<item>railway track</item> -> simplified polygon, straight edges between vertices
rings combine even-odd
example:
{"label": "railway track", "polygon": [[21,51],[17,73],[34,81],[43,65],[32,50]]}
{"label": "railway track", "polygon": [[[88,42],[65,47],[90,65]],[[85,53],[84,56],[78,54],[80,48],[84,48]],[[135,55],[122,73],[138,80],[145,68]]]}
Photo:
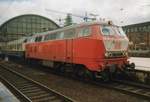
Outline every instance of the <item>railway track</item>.
{"label": "railway track", "polygon": [[150,86],[138,83],[128,81],[120,80],[113,80],[111,84],[111,86],[109,86],[109,87],[114,89],[120,91],[134,95],[135,95],[142,98],[150,100]]}
{"label": "railway track", "polygon": [[16,96],[21,102],[73,102],[73,100],[47,87],[37,82],[32,80],[25,76],[15,71],[10,69],[11,68],[5,65],[0,64],[0,78],[3,83],[4,81],[4,84],[10,88],[10,89]]}
{"label": "railway track", "polygon": [[[101,82],[103,81],[98,82],[98,81],[81,80],[83,83],[83,81],[90,84],[103,87],[106,88],[112,89],[125,93],[137,96],[138,97],[144,98],[145,99],[150,100],[150,86],[143,84],[129,81],[121,80],[114,80],[111,82],[107,83]],[[16,67],[16,65],[14,64],[10,64],[8,65],[9,67],[12,66]],[[72,78],[75,79],[76,81],[76,78]],[[61,75],[64,76],[66,75]],[[67,77],[68,79],[68,76]]]}
{"label": "railway track", "polygon": [[[111,82],[107,82],[106,84],[106,82],[98,81],[89,81],[88,83],[92,84],[93,85],[100,86],[105,88],[112,89],[119,91],[123,93],[130,94],[134,96],[142,98],[148,100],[150,100],[150,86],[144,84],[133,82],[122,80],[112,80]],[[86,80],[85,82],[87,82]]]}

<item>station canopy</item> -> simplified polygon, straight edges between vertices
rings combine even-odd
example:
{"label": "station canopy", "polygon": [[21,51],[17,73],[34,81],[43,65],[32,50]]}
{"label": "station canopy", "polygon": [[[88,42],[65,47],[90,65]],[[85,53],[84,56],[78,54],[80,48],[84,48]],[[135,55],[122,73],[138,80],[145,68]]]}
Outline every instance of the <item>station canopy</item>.
{"label": "station canopy", "polygon": [[59,26],[53,21],[45,17],[38,15],[31,14],[27,14],[25,15],[21,15],[13,18],[7,21],[0,26],[0,42],[5,42],[18,39],[25,36],[30,36],[30,35],[42,32],[47,31],[53,30],[59,28]]}

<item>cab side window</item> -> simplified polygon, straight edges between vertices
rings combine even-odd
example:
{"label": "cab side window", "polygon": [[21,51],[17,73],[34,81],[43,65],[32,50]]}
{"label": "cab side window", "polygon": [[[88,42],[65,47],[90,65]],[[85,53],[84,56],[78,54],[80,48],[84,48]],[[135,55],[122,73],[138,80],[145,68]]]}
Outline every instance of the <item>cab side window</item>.
{"label": "cab side window", "polygon": [[52,40],[56,39],[56,34],[58,33],[54,33],[52,34],[51,35],[50,40]]}
{"label": "cab side window", "polygon": [[58,32],[56,35],[56,39],[63,39],[64,35],[64,32]]}
{"label": "cab side window", "polygon": [[83,27],[85,28],[81,28],[79,31],[78,37],[89,36],[91,32],[91,31],[90,27]]}
{"label": "cab side window", "polygon": [[66,30],[64,34],[64,39],[68,39],[76,37],[75,36],[75,30],[73,29],[69,29],[71,30]]}
{"label": "cab side window", "polygon": [[44,41],[50,40],[54,40],[57,39],[55,40],[59,39],[63,39],[64,35],[64,32],[58,32],[56,33],[45,35]]}
{"label": "cab side window", "polygon": [[48,40],[52,40],[56,39],[56,33],[52,33],[54,34],[49,34],[45,36],[44,40],[47,41]]}
{"label": "cab side window", "polygon": [[59,34],[57,36],[58,39],[63,39],[64,37],[64,32],[59,32]]}

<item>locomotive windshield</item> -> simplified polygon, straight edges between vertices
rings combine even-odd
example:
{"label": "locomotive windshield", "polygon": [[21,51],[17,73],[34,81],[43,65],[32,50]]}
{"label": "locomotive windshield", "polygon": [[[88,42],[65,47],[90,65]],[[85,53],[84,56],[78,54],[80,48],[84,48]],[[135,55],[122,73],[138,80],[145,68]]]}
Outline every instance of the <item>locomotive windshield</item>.
{"label": "locomotive windshield", "polygon": [[102,28],[101,31],[102,29],[102,34],[105,35],[114,35],[115,33],[114,28],[113,30],[112,26],[104,25],[100,27]]}
{"label": "locomotive windshield", "polygon": [[103,35],[116,35],[116,34],[121,36],[125,36],[125,34],[121,27],[116,26],[104,25],[102,27],[101,25],[101,30]]}
{"label": "locomotive windshield", "polygon": [[125,34],[122,28],[120,27],[114,26],[116,27],[114,27],[118,35],[119,34],[121,36],[125,36]]}

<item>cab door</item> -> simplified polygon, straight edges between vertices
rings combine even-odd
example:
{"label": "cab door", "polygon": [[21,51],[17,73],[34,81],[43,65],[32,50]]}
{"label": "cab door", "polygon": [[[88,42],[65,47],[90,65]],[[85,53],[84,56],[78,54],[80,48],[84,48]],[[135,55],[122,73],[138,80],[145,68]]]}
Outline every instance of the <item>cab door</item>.
{"label": "cab door", "polygon": [[66,42],[66,62],[71,63],[73,62],[73,39],[67,39]]}

